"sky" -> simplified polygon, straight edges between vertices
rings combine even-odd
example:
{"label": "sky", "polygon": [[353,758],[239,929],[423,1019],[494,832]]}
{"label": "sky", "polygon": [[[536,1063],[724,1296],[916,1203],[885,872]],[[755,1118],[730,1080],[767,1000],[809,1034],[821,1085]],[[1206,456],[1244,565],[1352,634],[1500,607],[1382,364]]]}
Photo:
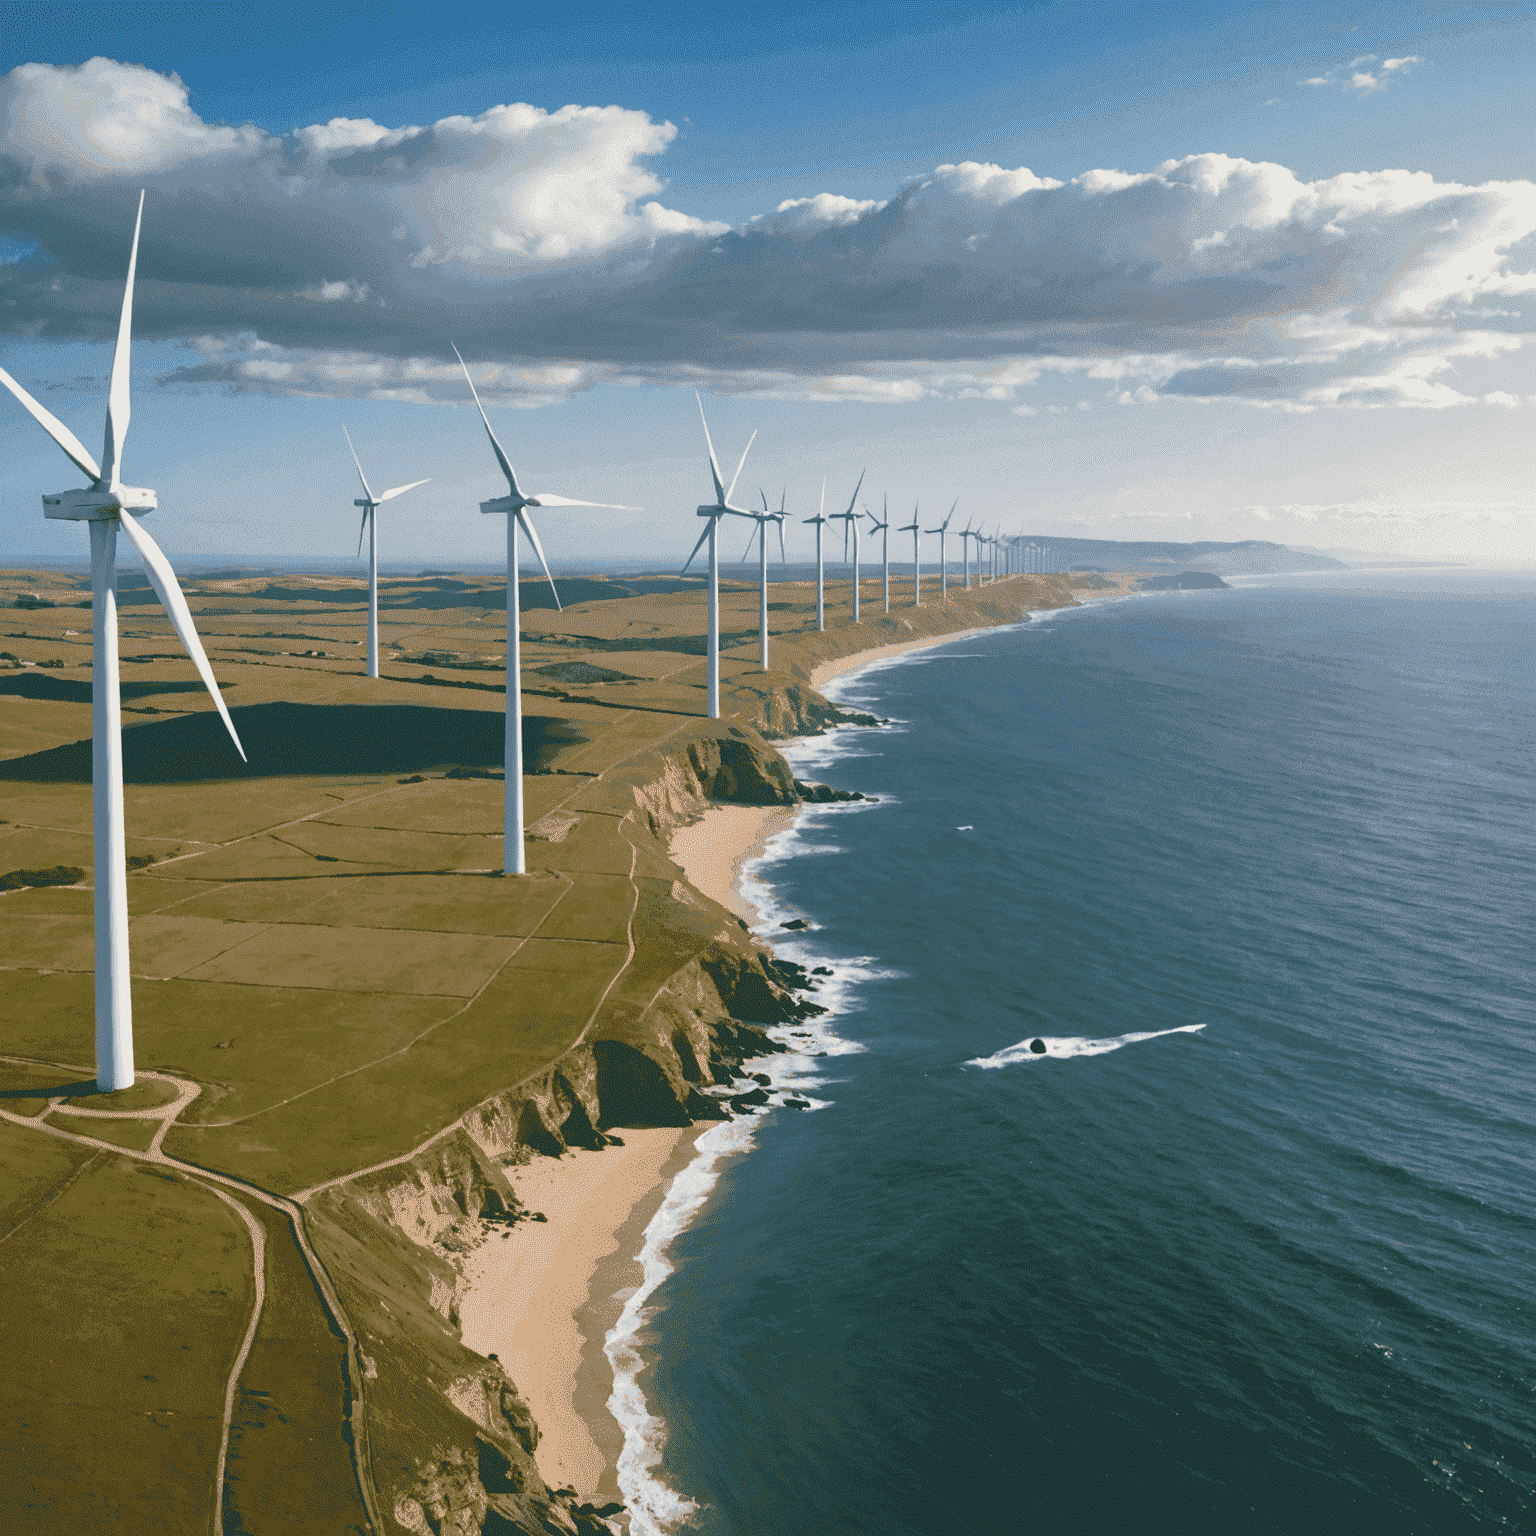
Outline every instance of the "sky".
{"label": "sky", "polygon": [[[693,389],[700,390],[726,476],[756,429],[737,499],[784,495],[794,517],[845,504],[864,470],[863,503],[957,516],[1045,537],[1275,541],[1396,558],[1536,565],[1536,348],[1536,4],[875,4],[427,5],[0,1],[0,330],[5,368],[92,448],[100,426],[139,188],[146,196],[133,329],[133,423],[125,479],[157,489],[153,531],[174,559],[294,560],[351,556],[359,489],[341,428],[348,426],[374,488],[432,477],[379,515],[384,559],[433,566],[498,558],[505,529],[476,505],[505,491],[451,346],[461,349],[525,489],[638,507],[634,512],[544,511],[538,527],[552,560],[681,562],[711,488]],[[43,519],[37,498],[81,478],[14,401],[0,395],[0,560],[83,557],[80,529]],[[790,556],[809,554],[813,530],[791,524]]]}

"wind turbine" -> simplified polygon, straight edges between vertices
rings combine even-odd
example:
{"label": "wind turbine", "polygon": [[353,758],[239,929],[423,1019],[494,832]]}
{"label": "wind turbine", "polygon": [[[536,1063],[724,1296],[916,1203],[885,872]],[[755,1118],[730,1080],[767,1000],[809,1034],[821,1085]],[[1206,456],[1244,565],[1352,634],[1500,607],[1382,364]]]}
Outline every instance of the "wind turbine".
{"label": "wind turbine", "polygon": [[88,490],[73,489],[42,497],[45,518],[88,522],[90,535],[93,624],[92,693],[92,788],[94,840],[95,1036],[98,1090],[108,1092],[131,1087],[135,1081],[130,983],[115,562],[117,533],[120,527],[141,558],[151,584],[211,696],[242,760],[245,756],[174,573],[160,548],[128,509],[147,515],[157,509],[156,491],[121,483],[123,451],[130,417],[130,361],[132,301],[144,197],[141,190],[108,394],[102,463],[99,467],[74,435],[1,368],[0,380],[92,483]]}
{"label": "wind turbine", "polygon": [[920,606],[920,575],[919,536],[921,531],[918,520],[918,504],[914,504],[914,520],[912,524],[903,526],[898,530],[904,532],[910,531],[914,534],[914,606]]}
{"label": "wind turbine", "polygon": [[941,593],[941,601],[947,601],[947,569],[945,553],[945,538],[949,524],[958,503],[957,497],[949,513],[938,528],[926,531],[930,534],[937,533],[940,538],[941,553],[940,558]]}
{"label": "wind turbine", "polygon": [[816,609],[817,613],[817,627],[819,631],[825,630],[824,607],[824,585],[823,532],[825,524],[831,520],[824,514],[826,481],[822,482],[820,508],[818,516],[801,520],[816,527],[817,593]]}
{"label": "wind turbine", "polygon": [[623,511],[634,508],[576,500],[543,491],[527,497],[520,491],[514,469],[493,431],[464,361],[454,347],[500,468],[509,484],[510,494],[479,503],[481,514],[507,516],[506,568],[507,574],[507,634],[504,772],[504,875],[525,874],[521,685],[520,680],[520,595],[518,583],[516,533],[520,526],[539,561],[560,610],[558,594],[527,509],[550,507],[588,507]]}
{"label": "wind turbine", "polygon": [[359,547],[366,531],[369,547],[368,624],[367,639],[367,675],[371,678],[379,677],[377,622],[377,559],[376,508],[409,490],[430,482],[423,480],[387,490],[379,498],[374,498],[364,475],[349,433],[344,425],[343,430],[364,490],[364,499],[354,500],[354,506],[363,508]]}
{"label": "wind turbine", "polygon": [[881,531],[883,536],[882,543],[882,560],[884,612],[888,615],[890,608],[890,587],[888,539],[889,527],[888,496],[883,498],[883,511],[884,521],[879,521],[865,508],[865,515],[869,517],[873,525],[872,531]]}
{"label": "wind turbine", "polygon": [[754,538],[760,542],[760,656],[762,670],[766,672],[769,668],[768,596],[766,529],[770,522],[777,522],[781,547],[781,566],[785,561],[783,538],[783,525],[785,518],[782,495],[780,509],[776,513],[768,510],[766,495],[760,490],[765,510],[760,514],[755,512],[747,514],[756,520],[756,526],[742,557],[742,564],[748,558]]}
{"label": "wind turbine", "polygon": [[719,621],[717,529],[720,518],[728,514],[751,516],[751,512],[732,506],[729,502],[757,432],[753,430],[729,487],[723,485],[699,394],[695,392],[704,429],[716,502],[697,507],[697,515],[710,520],[679,575],[684,575],[706,540],[709,546],[708,571],[707,714],[710,719],[720,719],[719,670]]}
{"label": "wind turbine", "polygon": [[858,513],[854,508],[866,471],[862,471],[847,510],[842,514],[834,514],[830,520],[842,520],[845,524],[844,560],[846,564],[848,551],[847,547],[850,528],[853,536],[853,581],[852,622],[857,625],[860,621],[859,566],[859,538]]}
{"label": "wind turbine", "polygon": [[970,565],[970,540],[975,536],[969,520],[966,526],[959,534],[963,547],[964,573],[964,587],[966,591],[971,590]]}

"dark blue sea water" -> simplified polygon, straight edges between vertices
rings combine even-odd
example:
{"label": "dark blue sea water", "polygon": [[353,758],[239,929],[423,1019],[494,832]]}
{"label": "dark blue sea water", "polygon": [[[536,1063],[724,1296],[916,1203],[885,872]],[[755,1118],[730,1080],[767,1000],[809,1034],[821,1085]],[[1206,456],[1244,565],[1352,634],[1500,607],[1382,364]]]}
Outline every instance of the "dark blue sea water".
{"label": "dark blue sea water", "polygon": [[[1431,1533],[1536,1527],[1536,576],[1452,573],[1301,578],[1102,605],[949,645],[844,682],[842,696],[900,724],[815,742],[798,758],[800,773],[886,797],[873,809],[817,809],[764,872],[780,909],[817,925],[791,952],[835,967],[836,1032],[865,1050],[822,1060],[821,1110],[771,1112],[670,1251],[676,1272],[656,1291],[646,1398],[668,1427],[660,1478],[696,1502],[706,1536],[959,1536],[963,1533]],[[1084,1043],[1194,1027],[1100,1051]],[[1008,1054],[1038,1036],[1047,1055]]]}

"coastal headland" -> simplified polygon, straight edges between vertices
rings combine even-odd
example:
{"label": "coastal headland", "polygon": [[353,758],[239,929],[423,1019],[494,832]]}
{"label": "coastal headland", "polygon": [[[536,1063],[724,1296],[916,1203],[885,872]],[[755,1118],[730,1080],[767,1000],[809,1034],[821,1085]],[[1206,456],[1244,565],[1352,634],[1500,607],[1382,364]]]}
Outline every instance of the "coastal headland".
{"label": "coastal headland", "polygon": [[848,719],[818,691],[836,668],[1135,586],[1112,575],[1017,576],[913,608],[904,582],[885,616],[871,581],[854,627],[846,581],[828,583],[827,630],[814,629],[814,583],[772,585],[773,668],[756,664],[756,587],[723,583],[722,719],[705,717],[702,583],[672,578],[562,581],[563,612],[525,582],[522,663],[529,874],[500,878],[504,587],[468,574],[381,581],[382,678],[363,675],[364,594],[357,580],[296,576],[188,579],[188,597],[251,761],[232,764],[220,724],[157,607],[126,578],[121,599],[125,793],[138,1084],[120,1095],[94,1093],[89,591],[74,574],[0,571],[0,967],[0,1210],[1,1500],[19,1532],[600,1533],[623,1528],[611,1470],[618,1432],[604,1414],[601,1339],[638,1238],[697,1129],[731,1112],[713,1092],[774,1045],[768,1030],[814,1011],[804,973],[752,941],[733,886],[741,859],[805,794],[772,743]]}

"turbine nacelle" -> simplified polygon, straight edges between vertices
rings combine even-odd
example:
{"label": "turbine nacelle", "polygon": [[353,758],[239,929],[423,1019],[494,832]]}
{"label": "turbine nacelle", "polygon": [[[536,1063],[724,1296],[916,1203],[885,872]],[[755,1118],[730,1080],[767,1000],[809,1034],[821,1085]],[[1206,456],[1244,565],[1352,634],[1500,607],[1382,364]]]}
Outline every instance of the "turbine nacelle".
{"label": "turbine nacelle", "polygon": [[524,507],[537,507],[541,504],[535,499],[527,499],[519,495],[508,495],[479,503],[481,513],[487,515],[501,514],[506,515],[514,515]]}
{"label": "turbine nacelle", "polygon": [[139,515],[157,510],[157,493],[151,489],[119,485],[114,488],[71,489],[42,497],[45,517],[53,519],[103,521],[115,520],[123,509]]}

